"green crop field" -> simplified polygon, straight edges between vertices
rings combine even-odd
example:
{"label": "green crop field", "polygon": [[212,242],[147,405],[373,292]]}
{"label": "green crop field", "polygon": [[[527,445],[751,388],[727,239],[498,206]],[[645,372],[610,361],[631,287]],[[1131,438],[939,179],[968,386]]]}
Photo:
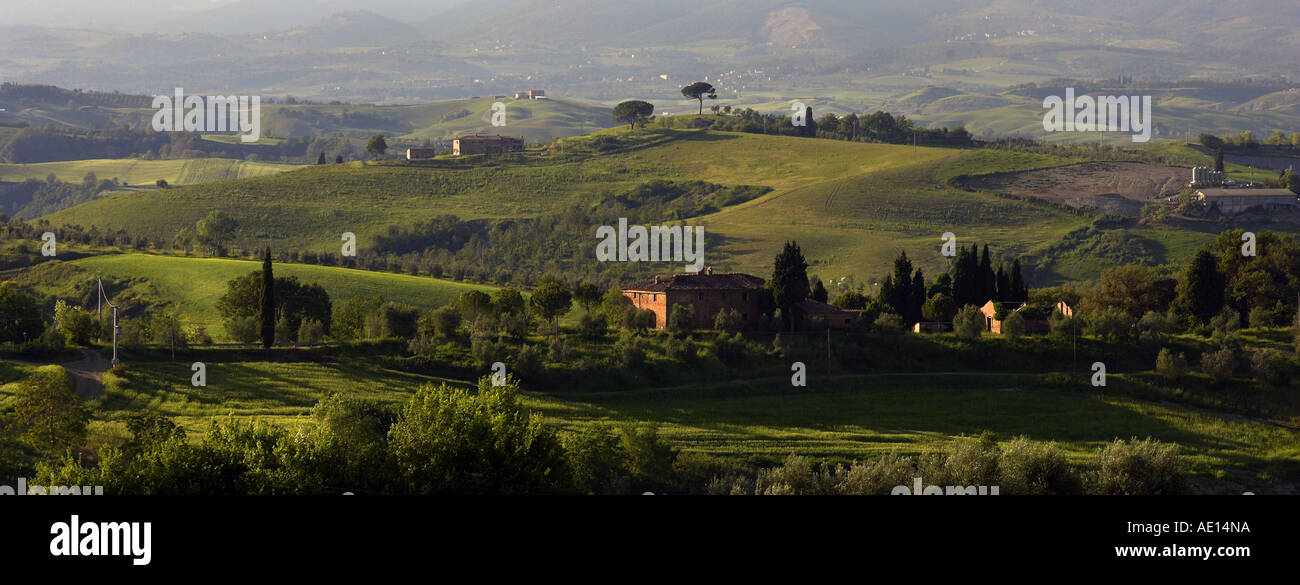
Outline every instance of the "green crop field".
{"label": "green crop field", "polygon": [[[731,384],[573,396],[528,393],[524,402],[556,427],[570,431],[597,421],[657,423],[670,443],[686,450],[739,458],[754,456],[779,459],[791,453],[841,459],[875,456],[893,450],[910,455],[939,449],[954,436],[992,431],[1003,441],[1019,435],[1060,444],[1075,463],[1086,463],[1094,449],[1115,438],[1148,437],[1180,443],[1196,472],[1247,467],[1254,472],[1293,464],[1300,453],[1300,431],[1176,406],[1099,393],[1043,388],[1035,375],[961,376],[936,374],[851,376],[811,382],[809,389],[792,391],[786,382]],[[208,362],[208,387],[192,388],[188,357],[181,362],[130,363],[127,383],[111,386],[95,404],[95,425],[101,434],[120,434],[121,418],[144,407],[174,418],[192,433],[201,432],[214,416],[292,425],[305,421],[311,407],[326,392],[342,392],[391,404],[402,404],[420,384],[446,381],[353,363]]]}
{"label": "green crop field", "polygon": [[[119,254],[88,257],[68,262],[77,270],[72,274],[50,271],[61,276],[56,281],[36,285],[36,289],[44,294],[58,295],[66,292],[74,281],[99,275],[123,278],[144,278],[150,282],[156,302],[172,304],[189,324],[200,324],[217,337],[224,329],[215,303],[225,291],[227,281],[261,269],[261,262],[246,260],[161,256],[138,254]],[[370,297],[376,295],[424,309],[442,306],[452,301],[464,291],[482,290],[490,293],[494,288],[422,277],[314,265],[275,264],[276,277],[294,276],[306,283],[320,283],[336,305],[354,296]]]}
{"label": "green crop field", "polygon": [[116,179],[125,185],[153,185],[157,180],[162,179],[173,185],[196,184],[267,175],[294,169],[297,165],[218,158],[199,159],[150,160],[138,159],[96,159],[24,164],[0,164],[0,180],[14,182],[30,179],[44,180],[51,174],[61,181],[80,183],[88,173],[93,172],[99,180]]}

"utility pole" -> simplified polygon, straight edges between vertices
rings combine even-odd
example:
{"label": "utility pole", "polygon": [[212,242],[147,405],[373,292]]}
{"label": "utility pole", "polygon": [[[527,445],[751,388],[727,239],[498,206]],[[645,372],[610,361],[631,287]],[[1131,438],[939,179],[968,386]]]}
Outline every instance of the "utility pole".
{"label": "utility pole", "polygon": [[118,336],[120,331],[120,327],[118,324],[118,305],[109,304],[113,311],[113,356],[111,362],[112,366],[117,366],[121,364],[121,361],[119,360],[117,351],[118,347]]}
{"label": "utility pole", "polygon": [[[121,364],[117,354],[118,342],[118,336],[120,332],[120,328],[118,320],[118,306],[110,302],[109,305],[113,312],[113,355],[111,363],[114,367]],[[97,301],[98,310],[101,314],[101,325],[102,323],[102,302],[108,298],[102,286],[102,279],[97,278],[99,293],[99,297]]]}
{"label": "utility pole", "polygon": [[827,369],[828,379],[831,375],[831,329],[829,321],[827,324]]}

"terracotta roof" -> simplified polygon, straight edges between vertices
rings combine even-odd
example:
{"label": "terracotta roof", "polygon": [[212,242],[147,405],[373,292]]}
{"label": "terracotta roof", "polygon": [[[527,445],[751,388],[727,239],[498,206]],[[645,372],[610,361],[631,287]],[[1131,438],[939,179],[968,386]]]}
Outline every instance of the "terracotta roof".
{"label": "terracotta roof", "polygon": [[689,273],[666,276],[658,276],[651,280],[622,287],[623,291],[658,292],[689,290],[749,290],[761,288],[765,281],[761,278],[741,273],[712,274],[698,273]]}
{"label": "terracotta roof", "polygon": [[498,135],[494,136],[462,136],[457,140],[464,141],[503,141],[507,140],[516,141],[522,141],[522,139],[518,137],[508,136],[501,136]]}

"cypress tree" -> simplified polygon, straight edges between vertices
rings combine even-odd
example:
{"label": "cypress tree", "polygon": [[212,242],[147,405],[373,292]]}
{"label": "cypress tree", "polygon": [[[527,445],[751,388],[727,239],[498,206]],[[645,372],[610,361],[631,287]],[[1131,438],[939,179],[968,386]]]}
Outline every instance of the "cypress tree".
{"label": "cypress tree", "polygon": [[261,326],[261,339],[264,348],[269,348],[275,342],[275,321],[274,276],[273,276],[271,256],[269,247],[266,247],[264,254],[262,273]]}
{"label": "cypress tree", "polygon": [[1012,301],[1028,301],[1029,295],[1028,289],[1023,279],[1020,261],[1017,257],[1012,263],[1010,279],[1010,285],[1013,296]]}
{"label": "cypress tree", "polygon": [[922,309],[927,299],[925,282],[922,270],[919,267],[911,280],[911,285],[908,298],[908,313],[906,316],[906,323],[910,325],[922,320]]}
{"label": "cypress tree", "polygon": [[978,296],[977,268],[973,253],[964,247],[960,247],[954,264],[952,280],[952,296],[955,303],[959,308],[977,302],[973,299]]}
{"label": "cypress tree", "polygon": [[1177,303],[1180,308],[1189,313],[1201,323],[1205,323],[1222,309],[1225,301],[1225,288],[1226,278],[1218,269],[1217,262],[1213,254],[1207,250],[1200,250],[1193,258],[1184,272],[1182,281],[1179,285]]}
{"label": "cypress tree", "polygon": [[996,278],[991,263],[989,248],[985,243],[980,259],[978,269],[980,288],[980,295],[973,303],[981,305],[990,300],[994,300],[997,294],[996,287]]}
{"label": "cypress tree", "polygon": [[892,285],[887,295],[882,289],[882,296],[885,303],[901,318],[906,320],[911,311],[909,306],[911,294],[913,266],[905,252],[901,252],[894,262],[894,269],[891,281]]}
{"label": "cypress tree", "polygon": [[996,273],[996,291],[995,298],[1000,301],[1013,301],[1017,300],[1011,286],[1009,278],[1003,264],[999,263]]}
{"label": "cypress tree", "polygon": [[772,278],[770,283],[772,290],[774,303],[780,309],[787,328],[792,330],[794,322],[792,312],[793,306],[807,298],[809,294],[809,283],[807,273],[807,263],[797,243],[793,241],[788,241],[779,255],[775,258]]}
{"label": "cypress tree", "polygon": [[1220,172],[1224,171],[1223,152],[1222,146],[1216,149],[1214,155],[1214,170]]}

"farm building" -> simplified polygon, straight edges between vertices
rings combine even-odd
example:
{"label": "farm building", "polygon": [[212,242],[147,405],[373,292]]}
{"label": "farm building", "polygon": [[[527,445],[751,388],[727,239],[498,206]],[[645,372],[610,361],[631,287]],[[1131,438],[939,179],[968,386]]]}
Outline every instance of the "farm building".
{"label": "farm building", "polygon": [[534,100],[544,98],[545,94],[545,90],[529,90],[515,93],[515,100],[524,99],[529,99]]}
{"label": "farm building", "polygon": [[485,154],[497,154],[507,152],[514,152],[523,151],[524,141],[522,137],[498,136],[463,136],[453,141],[453,154],[458,155]]}
{"label": "farm building", "polygon": [[[1003,302],[990,300],[979,309],[985,318],[985,331],[996,334],[1001,334],[1003,321],[996,318],[998,305],[1002,305],[1007,314],[1018,311],[1026,311],[1030,308],[1028,304],[1023,302]],[[1049,322],[1036,314],[1033,318],[1026,316],[1025,321],[1025,329],[1027,333],[1044,332],[1049,330]],[[1065,302],[1059,302],[1056,307],[1059,311],[1062,306],[1072,315],[1073,311]]]}
{"label": "farm building", "polygon": [[1197,199],[1203,203],[1207,208],[1214,207],[1223,213],[1238,213],[1256,207],[1267,209],[1294,208],[1297,204],[1297,198],[1296,194],[1287,189],[1231,188],[1205,188],[1197,191]]}
{"label": "farm building", "polygon": [[694,327],[698,329],[713,328],[718,312],[724,309],[733,309],[739,312],[741,327],[752,328],[757,326],[762,308],[760,297],[764,279],[741,273],[713,274],[711,267],[701,272],[663,276],[655,276],[652,280],[622,287],[623,295],[638,309],[649,309],[656,314],[656,328],[666,328],[668,315],[674,305],[681,304],[693,307]]}
{"label": "farm building", "polygon": [[411,160],[430,159],[436,156],[437,152],[436,149],[430,148],[409,148],[406,152],[406,156],[407,160]]}
{"label": "farm building", "polygon": [[833,329],[849,329],[857,322],[860,316],[860,311],[844,309],[809,298],[802,301],[793,307],[793,314],[796,328],[803,329],[815,326],[821,328],[821,322]]}

